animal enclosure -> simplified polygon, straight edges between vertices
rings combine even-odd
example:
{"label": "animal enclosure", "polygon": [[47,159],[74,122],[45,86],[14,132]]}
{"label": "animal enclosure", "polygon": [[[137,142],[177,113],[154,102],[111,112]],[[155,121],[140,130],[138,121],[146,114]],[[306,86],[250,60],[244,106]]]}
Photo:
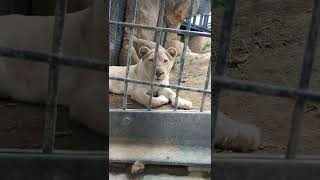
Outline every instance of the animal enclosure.
{"label": "animal enclosure", "polygon": [[[53,39],[52,51],[48,53],[41,52],[2,46],[0,49],[0,56],[14,58],[20,63],[28,61],[48,64],[50,73],[48,81],[48,99],[45,110],[45,116],[42,148],[37,147],[35,148],[26,147],[8,148],[0,150],[1,167],[0,176],[3,179],[54,179],[105,179],[106,175],[106,160],[107,154],[105,150],[97,151],[78,151],[66,149],[57,149],[55,141],[57,136],[56,131],[56,123],[58,107],[57,105],[58,79],[58,66],[72,66],[75,68],[86,68],[93,71],[98,71],[105,72],[108,66],[107,62],[103,63],[95,62],[86,58],[80,57],[76,57],[64,56],[62,52],[63,48],[65,13],[67,0],[57,0],[53,30],[54,34]],[[28,137],[33,134],[33,131],[37,131],[38,126],[31,126],[26,135]],[[1,116],[2,123],[8,115],[3,112],[4,116]],[[16,126],[9,128],[13,131],[11,136],[14,136],[15,132],[14,130]],[[24,114],[32,119],[32,112]],[[1,109],[6,107],[1,104]],[[33,108],[29,106],[29,111]],[[4,59],[9,61],[13,59]],[[13,112],[9,110],[7,113]],[[11,105],[16,106],[12,103]]]}
{"label": "animal enclosure", "polygon": [[[167,1],[163,0],[159,1],[159,13],[156,26],[136,23],[137,7],[139,0],[130,0],[130,19],[125,22],[125,15],[121,11],[125,2],[118,3],[118,1],[111,0],[109,5],[110,9],[109,29],[110,47],[109,51],[112,51],[109,55],[111,65],[117,64],[117,58],[120,51],[123,31],[124,27],[129,28],[129,44],[127,64],[126,77],[114,77],[108,76],[110,80],[125,81],[125,92],[123,97],[109,94],[109,164],[117,163],[130,164],[137,160],[142,161],[146,164],[159,166],[164,165],[173,167],[178,166],[188,167],[191,166],[198,166],[206,168],[210,168],[211,158],[211,141],[210,120],[211,114],[205,106],[205,101],[211,92],[209,88],[209,79],[211,71],[211,66],[208,58],[205,66],[203,84],[201,87],[193,87],[183,86],[182,83],[186,61],[187,48],[189,37],[196,36],[211,37],[211,33],[191,30],[192,23],[191,22],[192,13],[194,8],[195,0],[191,0],[188,6],[188,18],[186,21],[187,26],[186,30],[164,27],[164,14]],[[155,82],[155,75],[157,56],[154,56],[152,73],[153,81],[144,81],[127,78],[131,62],[131,56],[133,45],[133,32],[137,29],[144,29],[154,31],[156,44],[155,51],[157,53],[165,38],[167,32],[172,33],[181,34],[184,39],[184,46],[180,57],[178,57],[180,64],[177,64],[175,69],[178,71],[176,75],[177,83],[172,83],[168,85]],[[178,110],[176,106],[157,109],[133,106],[128,95],[128,83],[135,83],[147,85],[152,89],[155,87],[167,87],[173,89],[178,93],[176,97],[180,96],[183,90],[187,93],[198,93],[194,96],[201,97],[198,106],[192,110]],[[152,92],[150,97],[153,97]]]}

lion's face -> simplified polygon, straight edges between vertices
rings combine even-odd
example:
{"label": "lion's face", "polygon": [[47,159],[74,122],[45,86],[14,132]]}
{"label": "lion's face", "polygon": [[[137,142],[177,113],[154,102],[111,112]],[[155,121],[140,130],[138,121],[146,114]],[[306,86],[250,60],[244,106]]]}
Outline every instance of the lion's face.
{"label": "lion's face", "polygon": [[[156,67],[155,80],[158,81],[164,80],[165,78],[169,78],[169,75],[171,70],[174,63],[174,58],[175,58],[177,54],[177,50],[175,48],[171,47],[170,46],[167,50],[161,47],[159,47]],[[139,50],[140,57],[142,57],[142,58],[141,62],[145,70],[145,74],[151,79],[152,78],[153,60],[155,53],[155,49],[152,49],[152,50],[145,46],[142,46]]]}

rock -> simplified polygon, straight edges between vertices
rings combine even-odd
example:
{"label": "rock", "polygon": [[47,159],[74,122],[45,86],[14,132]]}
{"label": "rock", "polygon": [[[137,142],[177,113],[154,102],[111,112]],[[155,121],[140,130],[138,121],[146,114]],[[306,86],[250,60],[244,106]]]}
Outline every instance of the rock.
{"label": "rock", "polygon": [[189,38],[189,42],[188,44],[191,51],[195,53],[200,53],[202,49],[202,43],[204,38],[201,36],[190,36]]}
{"label": "rock", "polygon": [[141,173],[144,171],[145,167],[143,162],[141,161],[135,161],[133,165],[132,164],[131,172],[132,174],[136,174]]}
{"label": "rock", "polygon": [[[184,43],[177,40],[172,40],[170,41],[165,44],[165,48],[174,47],[177,51],[179,56],[180,54],[181,56],[183,49]],[[191,52],[188,46],[187,48],[187,52]]]}
{"label": "rock", "polygon": [[[137,1],[137,5],[136,19],[135,23],[138,24],[142,24],[147,25],[156,26],[158,18],[160,6],[160,0],[140,0]],[[135,31],[134,35],[138,38],[152,41],[154,37],[155,33],[154,31],[150,30],[141,29],[139,28],[140,29],[135,29]],[[132,8],[131,4],[131,0],[127,0],[127,11],[126,22],[131,22],[132,13],[131,12],[131,8]],[[126,27],[126,31],[128,32],[128,30]]]}
{"label": "rock", "polygon": [[[179,28],[181,24],[184,20],[188,18],[188,14],[191,0],[166,0],[165,9],[164,21],[167,25],[167,27],[174,28]],[[137,2],[137,9],[136,24],[143,24],[147,25],[156,26],[157,24],[160,7],[160,0],[141,0]],[[136,29],[134,34],[138,38],[152,41],[154,38],[155,32],[151,30]],[[126,22],[131,22],[130,20],[132,16],[131,10],[131,0],[128,0],[127,12]],[[195,0],[193,12],[193,16],[197,14],[199,9],[200,4],[200,0]],[[176,33],[167,33],[166,42],[176,39]],[[128,29],[125,30],[128,32]]]}

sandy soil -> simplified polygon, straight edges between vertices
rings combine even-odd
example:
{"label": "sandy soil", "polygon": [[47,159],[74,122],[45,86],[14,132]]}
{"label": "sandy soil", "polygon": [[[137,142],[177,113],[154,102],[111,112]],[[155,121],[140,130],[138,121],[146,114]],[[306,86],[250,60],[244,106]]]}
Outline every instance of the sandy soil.
{"label": "sandy soil", "polygon": [[[28,148],[41,148],[42,144],[43,124],[43,119],[45,119],[45,106],[28,104],[14,101],[1,99],[0,102],[0,117],[1,121],[0,128],[0,148],[17,148],[21,149]],[[83,150],[105,150],[107,141],[99,135],[89,131],[88,129],[77,123],[72,121],[68,118],[68,112],[66,108],[59,107],[58,119],[57,124],[56,149]]]}
{"label": "sandy soil", "polygon": [[[247,59],[246,63],[240,65],[234,68],[229,68],[227,72],[228,76],[236,79],[247,80],[291,87],[298,87],[301,66],[305,48],[305,42],[311,16],[312,8],[312,1],[284,0],[251,0],[249,1],[241,0],[237,2],[237,8],[233,32],[231,60],[245,58]],[[222,94],[222,101],[221,110],[234,118],[247,122],[253,123],[262,128],[264,148],[263,146],[260,152],[272,152],[277,153],[284,152],[286,147],[290,127],[291,115],[293,110],[294,100],[239,92],[229,91],[225,90]],[[320,143],[318,140],[320,136],[319,109],[318,103],[308,102],[305,109],[303,124],[303,140],[300,152],[306,154],[320,153]],[[318,52],[313,71],[311,86],[311,90],[319,90],[320,64],[318,60],[319,54]],[[221,10],[215,12],[217,16],[216,21],[216,33],[221,29]]]}

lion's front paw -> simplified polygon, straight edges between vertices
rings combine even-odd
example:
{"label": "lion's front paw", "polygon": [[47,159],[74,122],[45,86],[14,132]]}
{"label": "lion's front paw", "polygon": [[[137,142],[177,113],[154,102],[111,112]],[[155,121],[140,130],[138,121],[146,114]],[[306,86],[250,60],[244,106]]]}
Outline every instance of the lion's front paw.
{"label": "lion's front paw", "polygon": [[238,124],[240,125],[235,128],[231,128],[227,130],[225,129],[221,131],[224,131],[222,137],[218,138],[217,139],[216,144],[219,148],[233,150],[233,151],[244,152],[249,152],[257,149],[260,144],[261,135],[260,133],[260,129],[257,127],[253,125],[245,124]]}
{"label": "lion's front paw", "polygon": [[[192,109],[192,102],[190,101],[179,98],[177,106],[178,110],[179,109],[189,110]],[[175,104],[173,101],[172,105],[175,106]]]}
{"label": "lion's front paw", "polygon": [[157,97],[157,99],[159,103],[159,105],[163,105],[168,103],[169,101],[169,99],[163,95],[161,95]]}

